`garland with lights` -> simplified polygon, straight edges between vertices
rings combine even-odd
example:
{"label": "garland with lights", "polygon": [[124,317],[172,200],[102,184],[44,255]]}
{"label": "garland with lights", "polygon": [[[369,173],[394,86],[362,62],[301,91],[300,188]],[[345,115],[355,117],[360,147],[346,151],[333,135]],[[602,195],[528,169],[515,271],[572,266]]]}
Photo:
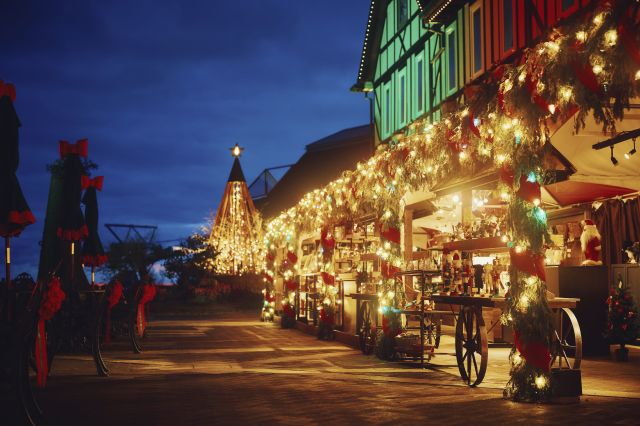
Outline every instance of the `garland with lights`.
{"label": "garland with lights", "polygon": [[339,302],[336,296],[338,292],[337,279],[334,268],[333,259],[336,243],[335,238],[331,232],[325,227],[321,232],[320,239],[320,251],[319,256],[321,261],[320,271],[321,283],[318,300],[322,301],[318,309],[319,313],[318,330],[318,338],[328,340],[332,338],[336,319],[337,306]]}
{"label": "garland with lights", "polygon": [[280,272],[283,282],[284,292],[282,302],[282,307],[281,324],[282,328],[293,328],[295,325],[295,298],[298,285],[295,275],[296,264],[298,260],[297,256],[292,250],[287,251],[282,260],[280,268]]}
{"label": "garland with lights", "polygon": [[269,250],[266,254],[265,259],[265,269],[263,275],[263,282],[265,283],[265,287],[262,291],[263,297],[263,305],[261,313],[261,321],[273,321],[275,314],[275,287],[274,283],[275,273],[275,253],[273,250]]}
{"label": "garland with lights", "polygon": [[543,162],[543,154],[553,126],[562,124],[574,116],[576,132],[582,129],[590,113],[606,133],[615,133],[616,121],[621,120],[632,98],[640,94],[640,45],[636,2],[629,0],[615,2],[599,1],[590,15],[581,20],[574,20],[555,30],[543,42],[524,50],[519,62],[498,66],[481,85],[465,89],[465,103],[450,106],[439,122],[430,123],[425,119],[416,120],[401,134],[396,134],[388,145],[379,147],[374,156],[321,189],[306,194],[297,204],[267,224],[266,244],[282,245],[299,233],[309,232],[372,213],[384,223],[386,218],[397,217],[401,198],[406,193],[430,188],[451,176],[466,175],[491,167],[505,170],[505,198],[509,199],[508,217],[509,221],[508,244],[511,249],[511,285],[503,320],[505,324],[513,326],[517,339],[511,354],[511,376],[504,396],[517,400],[544,401],[550,396],[552,384],[547,358],[551,328],[544,272],[541,261],[547,236],[546,214],[539,204],[538,189],[550,178]]}

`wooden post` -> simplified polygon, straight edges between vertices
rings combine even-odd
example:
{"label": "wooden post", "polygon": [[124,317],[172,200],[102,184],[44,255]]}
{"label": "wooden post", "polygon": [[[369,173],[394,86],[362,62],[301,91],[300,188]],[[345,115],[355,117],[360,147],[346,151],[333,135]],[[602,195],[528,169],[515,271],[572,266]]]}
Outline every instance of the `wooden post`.
{"label": "wooden post", "polygon": [[[403,237],[404,241],[403,248],[404,254],[403,258],[406,265],[411,265],[412,260],[413,246],[413,231],[412,227],[413,221],[413,210],[409,209],[404,209],[404,216]],[[410,288],[412,288],[412,284],[413,277],[408,276],[404,277],[406,285]]]}

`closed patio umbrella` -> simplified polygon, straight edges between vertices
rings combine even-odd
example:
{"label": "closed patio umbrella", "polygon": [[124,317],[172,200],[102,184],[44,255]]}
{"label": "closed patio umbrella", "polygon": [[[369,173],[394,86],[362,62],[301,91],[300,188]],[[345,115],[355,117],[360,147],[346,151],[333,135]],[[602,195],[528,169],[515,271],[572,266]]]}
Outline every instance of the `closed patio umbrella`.
{"label": "closed patio umbrella", "polygon": [[94,270],[105,263],[107,259],[98,231],[98,212],[97,191],[102,191],[104,176],[99,176],[92,179],[86,176],[82,177],[82,187],[87,188],[81,202],[85,205],[85,218],[88,229],[88,238],[83,242],[82,253],[82,261],[84,265],[91,267],[91,284],[95,284],[95,277]]}
{"label": "closed patio umbrella", "polygon": [[16,175],[19,162],[19,129],[21,125],[13,104],[16,95],[14,85],[0,82],[0,236],[5,237],[5,268],[7,288],[11,288],[10,269],[10,238],[18,236],[26,226],[34,223],[35,219],[25,199]]}

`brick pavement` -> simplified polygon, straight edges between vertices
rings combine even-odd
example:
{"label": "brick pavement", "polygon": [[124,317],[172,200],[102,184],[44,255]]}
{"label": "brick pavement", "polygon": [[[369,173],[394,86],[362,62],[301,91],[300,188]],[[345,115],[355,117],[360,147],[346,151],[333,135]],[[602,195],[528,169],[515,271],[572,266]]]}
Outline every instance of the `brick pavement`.
{"label": "brick pavement", "polygon": [[[529,424],[640,424],[640,400],[635,398],[605,397],[598,390],[624,391],[626,396],[640,396],[637,359],[617,374],[620,365],[602,360],[593,361],[605,364],[600,377],[593,380],[584,375],[585,391],[589,393],[589,379],[594,383],[594,396],[584,396],[580,404],[570,406],[517,404],[501,399],[501,391],[506,373],[499,356],[501,350],[491,350],[489,372],[486,382],[480,388],[470,389],[460,383],[452,356],[440,355],[436,358],[439,368],[422,370],[410,365],[384,362],[335,342],[324,342],[294,330],[281,330],[276,326],[236,315],[225,319],[180,321],[160,321],[151,324],[143,355],[134,355],[119,345],[105,354],[111,373],[109,378],[95,377],[91,359],[85,356],[67,356],[56,359],[48,387],[38,398],[50,425],[138,425],[300,424],[488,424],[506,422]],[[603,366],[584,366],[595,371]],[[602,381],[609,375],[609,386]]]}

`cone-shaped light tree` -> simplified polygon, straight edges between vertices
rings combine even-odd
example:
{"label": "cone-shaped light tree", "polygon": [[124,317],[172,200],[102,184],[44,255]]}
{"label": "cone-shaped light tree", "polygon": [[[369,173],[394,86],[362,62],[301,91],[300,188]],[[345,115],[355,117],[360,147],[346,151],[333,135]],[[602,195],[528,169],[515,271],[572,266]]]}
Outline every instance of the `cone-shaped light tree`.
{"label": "cone-shaped light tree", "polygon": [[259,214],[256,210],[245,180],[239,159],[243,149],[236,144],[231,150],[234,160],[230,175],[211,230],[210,243],[216,253],[214,260],[214,267],[217,273],[235,275],[260,272],[262,268],[262,255],[261,220]]}

